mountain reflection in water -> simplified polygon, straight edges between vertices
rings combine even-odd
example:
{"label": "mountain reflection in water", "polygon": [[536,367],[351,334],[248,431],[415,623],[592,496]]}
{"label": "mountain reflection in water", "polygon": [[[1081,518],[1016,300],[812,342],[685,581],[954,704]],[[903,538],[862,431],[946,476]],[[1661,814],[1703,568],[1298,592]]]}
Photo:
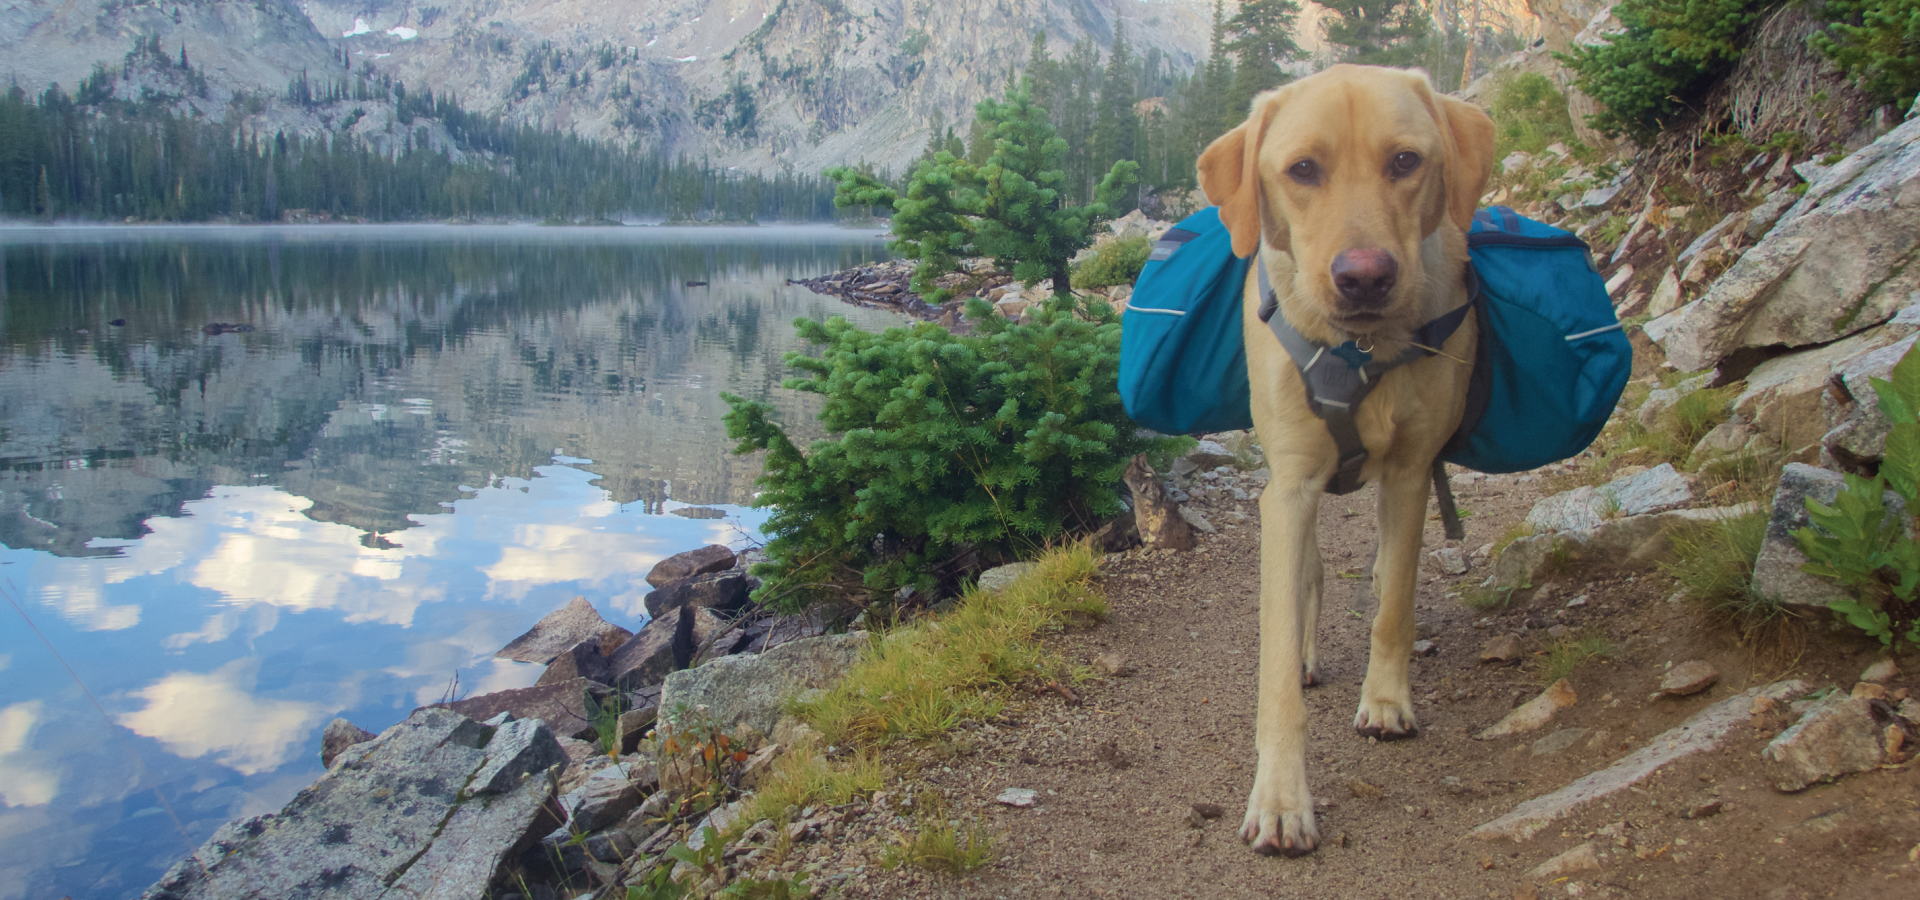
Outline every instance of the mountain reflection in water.
{"label": "mountain reflection in water", "polygon": [[[318,774],[318,731],[336,714],[378,731],[447,691],[456,672],[462,695],[531,683],[539,668],[489,659],[492,652],[555,606],[584,594],[612,621],[637,629],[647,569],[663,556],[709,542],[743,543],[763,519],[749,504],[759,461],[729,454],[721,390],[769,400],[799,434],[814,434],[815,398],[779,389],[795,317],[844,315],[870,328],[898,322],[784,284],[883,256],[871,234],[822,229],[326,228],[0,229],[0,589],[45,635],[46,645],[23,620],[0,630],[0,900],[69,894],[78,900],[135,895],[227,818],[273,811]],[[728,517],[701,521],[662,513],[688,504],[720,507]],[[105,709],[110,726],[47,649],[59,650]]]}

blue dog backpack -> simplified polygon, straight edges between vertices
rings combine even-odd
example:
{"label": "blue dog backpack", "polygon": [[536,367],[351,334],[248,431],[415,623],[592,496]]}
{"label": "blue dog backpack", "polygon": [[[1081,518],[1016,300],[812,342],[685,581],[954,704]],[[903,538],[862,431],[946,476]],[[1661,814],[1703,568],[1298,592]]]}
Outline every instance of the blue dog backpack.
{"label": "blue dog backpack", "polygon": [[[1473,301],[1481,332],[1465,417],[1440,457],[1465,468],[1494,473],[1522,471],[1574,456],[1590,444],[1610,417],[1631,371],[1631,351],[1585,243],[1569,232],[1529,220],[1505,207],[1478,211],[1467,239],[1479,289]],[[1228,233],[1211,207],[1184,220],[1157,242],[1124,312],[1119,387],[1126,410],[1137,423],[1164,433],[1194,434],[1251,427],[1250,396],[1242,336],[1241,307],[1246,273],[1253,260],[1233,257]]]}

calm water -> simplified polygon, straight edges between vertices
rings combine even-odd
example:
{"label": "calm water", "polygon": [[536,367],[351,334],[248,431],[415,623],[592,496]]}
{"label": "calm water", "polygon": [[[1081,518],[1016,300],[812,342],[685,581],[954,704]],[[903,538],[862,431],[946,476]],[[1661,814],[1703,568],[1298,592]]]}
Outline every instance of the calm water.
{"label": "calm water", "polygon": [[[780,389],[795,316],[845,315],[870,328],[897,322],[783,283],[882,257],[871,234],[820,229],[339,228],[0,229],[0,714],[0,899],[133,897],[226,819],[276,810],[319,773],[319,731],[336,715],[378,732],[443,694],[456,672],[463,695],[533,683],[540,669],[488,657],[553,607],[584,594],[613,622],[639,627],[645,574],[657,559],[710,541],[741,545],[764,517],[749,508],[757,463],[728,454],[721,390],[770,399],[797,433],[812,434],[813,398]],[[729,518],[703,521],[670,514],[685,505],[720,506]],[[252,326],[252,331],[209,334],[214,323]]]}

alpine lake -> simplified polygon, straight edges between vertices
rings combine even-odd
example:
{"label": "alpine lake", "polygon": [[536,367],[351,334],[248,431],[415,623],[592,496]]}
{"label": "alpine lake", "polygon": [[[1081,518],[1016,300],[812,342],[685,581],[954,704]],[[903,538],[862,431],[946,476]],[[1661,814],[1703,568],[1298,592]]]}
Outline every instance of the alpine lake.
{"label": "alpine lake", "polygon": [[818,397],[780,388],[788,351],[805,351],[790,322],[841,315],[872,330],[903,322],[786,283],[886,257],[875,234],[824,227],[751,228],[404,226],[210,227],[0,228],[0,613],[0,898],[133,898],[228,819],[276,811],[320,774],[319,733],[337,715],[378,733],[426,702],[533,684],[542,667],[492,659],[492,653],[556,607],[584,595],[611,621],[636,631],[644,621],[645,574],[658,559],[711,542],[745,547],[766,515],[750,507],[759,460],[730,453],[722,391],[769,400],[796,438],[818,437]]}

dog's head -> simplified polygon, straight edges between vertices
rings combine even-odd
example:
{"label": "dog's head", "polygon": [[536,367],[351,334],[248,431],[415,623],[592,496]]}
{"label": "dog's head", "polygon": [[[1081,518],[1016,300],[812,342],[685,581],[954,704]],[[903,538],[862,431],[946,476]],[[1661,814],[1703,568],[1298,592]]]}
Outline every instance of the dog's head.
{"label": "dog's head", "polygon": [[1236,256],[1252,255],[1262,238],[1271,248],[1292,254],[1296,276],[1291,295],[1306,314],[1352,336],[1419,322],[1429,260],[1422,260],[1422,242],[1445,224],[1466,231],[1491,171],[1495,127],[1486,113],[1471,104],[1437,94],[1422,72],[1341,64],[1254,98],[1249,119],[1215,141],[1198,160],[1201,186],[1231,233]]}

